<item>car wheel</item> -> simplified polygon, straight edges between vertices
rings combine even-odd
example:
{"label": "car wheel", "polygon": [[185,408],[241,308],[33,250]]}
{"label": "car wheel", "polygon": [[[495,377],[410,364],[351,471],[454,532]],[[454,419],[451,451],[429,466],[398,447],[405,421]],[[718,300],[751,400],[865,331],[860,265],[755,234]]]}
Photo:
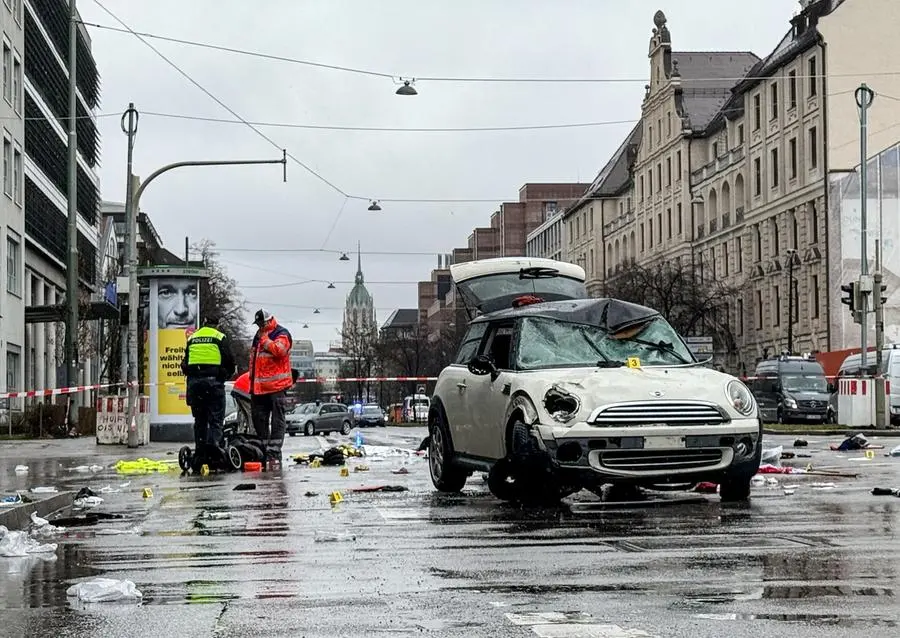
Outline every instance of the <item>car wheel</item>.
{"label": "car wheel", "polygon": [[752,476],[741,475],[727,478],[720,483],[719,490],[720,498],[723,503],[728,503],[743,502],[749,500],[751,489],[751,482]]}
{"label": "car wheel", "polygon": [[434,415],[429,426],[429,466],[432,482],[435,488],[441,492],[458,493],[463,489],[468,478],[468,473],[452,463],[454,454],[448,428],[444,421],[442,409],[434,410]]}
{"label": "car wheel", "polygon": [[563,487],[560,482],[546,453],[540,450],[529,431],[529,427],[524,423],[518,421],[513,424],[510,440],[509,463],[508,473],[512,475],[511,483],[515,486],[515,500],[527,506],[553,506],[563,498],[579,490],[578,487]]}
{"label": "car wheel", "polygon": [[519,495],[519,488],[515,479],[515,472],[513,472],[513,465],[511,459],[505,458],[494,463],[487,477],[487,484],[490,491],[497,499],[505,501],[516,501]]}
{"label": "car wheel", "polygon": [[308,436],[313,436],[315,433],[315,427],[313,423],[314,422],[308,422],[305,426],[305,435]]}
{"label": "car wheel", "polygon": [[341,434],[346,436],[350,434],[351,430],[351,425],[349,421],[344,421],[341,428]]}

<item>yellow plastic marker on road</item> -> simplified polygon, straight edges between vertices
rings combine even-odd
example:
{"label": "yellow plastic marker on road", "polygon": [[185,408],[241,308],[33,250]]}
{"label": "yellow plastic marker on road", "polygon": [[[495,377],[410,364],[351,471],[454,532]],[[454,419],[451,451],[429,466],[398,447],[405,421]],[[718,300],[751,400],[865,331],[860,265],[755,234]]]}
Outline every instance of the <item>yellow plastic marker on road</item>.
{"label": "yellow plastic marker on road", "polygon": [[152,488],[146,487],[142,490],[142,495],[145,499],[153,497],[153,493]]}
{"label": "yellow plastic marker on road", "polygon": [[335,491],[330,494],[330,501],[333,506],[344,501],[341,493],[339,491]]}
{"label": "yellow plastic marker on road", "polygon": [[343,477],[349,477],[349,469],[345,466],[341,468],[340,472],[340,476]]}
{"label": "yellow plastic marker on road", "polygon": [[629,357],[626,362],[627,368],[637,369],[641,369],[641,362],[639,358],[635,357]]}

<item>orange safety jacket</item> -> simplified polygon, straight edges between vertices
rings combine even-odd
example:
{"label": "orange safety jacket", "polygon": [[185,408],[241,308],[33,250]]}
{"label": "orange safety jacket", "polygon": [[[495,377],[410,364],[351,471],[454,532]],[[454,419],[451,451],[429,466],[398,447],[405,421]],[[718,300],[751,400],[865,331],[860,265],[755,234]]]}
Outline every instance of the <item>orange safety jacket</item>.
{"label": "orange safety jacket", "polygon": [[273,318],[263,331],[254,337],[249,361],[250,391],[251,395],[262,395],[276,393],[290,388],[294,382],[292,376],[290,360],[290,352],[292,345],[292,337],[289,330],[276,323]]}

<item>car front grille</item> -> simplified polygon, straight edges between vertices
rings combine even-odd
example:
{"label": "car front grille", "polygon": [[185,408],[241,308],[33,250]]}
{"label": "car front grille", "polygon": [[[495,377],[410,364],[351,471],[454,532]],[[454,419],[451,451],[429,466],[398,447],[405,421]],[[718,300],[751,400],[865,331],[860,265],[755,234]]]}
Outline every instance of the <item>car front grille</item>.
{"label": "car front grille", "polygon": [[605,427],[661,424],[670,425],[718,425],[729,421],[728,417],[714,404],[697,401],[659,401],[620,403],[603,408],[593,415],[592,424]]}
{"label": "car front grille", "polygon": [[599,461],[602,467],[618,472],[651,473],[696,470],[701,470],[714,467],[722,462],[722,451],[718,449],[674,450],[608,450],[599,452]]}
{"label": "car front grille", "polygon": [[798,402],[798,407],[802,408],[823,409],[827,406],[827,402],[819,400],[802,400]]}

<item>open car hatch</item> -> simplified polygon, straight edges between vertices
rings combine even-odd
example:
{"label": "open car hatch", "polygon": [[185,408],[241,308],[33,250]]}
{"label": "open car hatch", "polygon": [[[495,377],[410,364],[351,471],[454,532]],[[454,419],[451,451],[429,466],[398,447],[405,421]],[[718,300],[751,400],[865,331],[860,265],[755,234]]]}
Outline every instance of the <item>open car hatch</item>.
{"label": "open car hatch", "polygon": [[587,298],[584,269],[574,264],[539,258],[516,257],[489,259],[450,265],[450,270],[453,281],[470,317],[512,307],[515,300],[525,296],[535,297],[541,301],[561,301]]}

